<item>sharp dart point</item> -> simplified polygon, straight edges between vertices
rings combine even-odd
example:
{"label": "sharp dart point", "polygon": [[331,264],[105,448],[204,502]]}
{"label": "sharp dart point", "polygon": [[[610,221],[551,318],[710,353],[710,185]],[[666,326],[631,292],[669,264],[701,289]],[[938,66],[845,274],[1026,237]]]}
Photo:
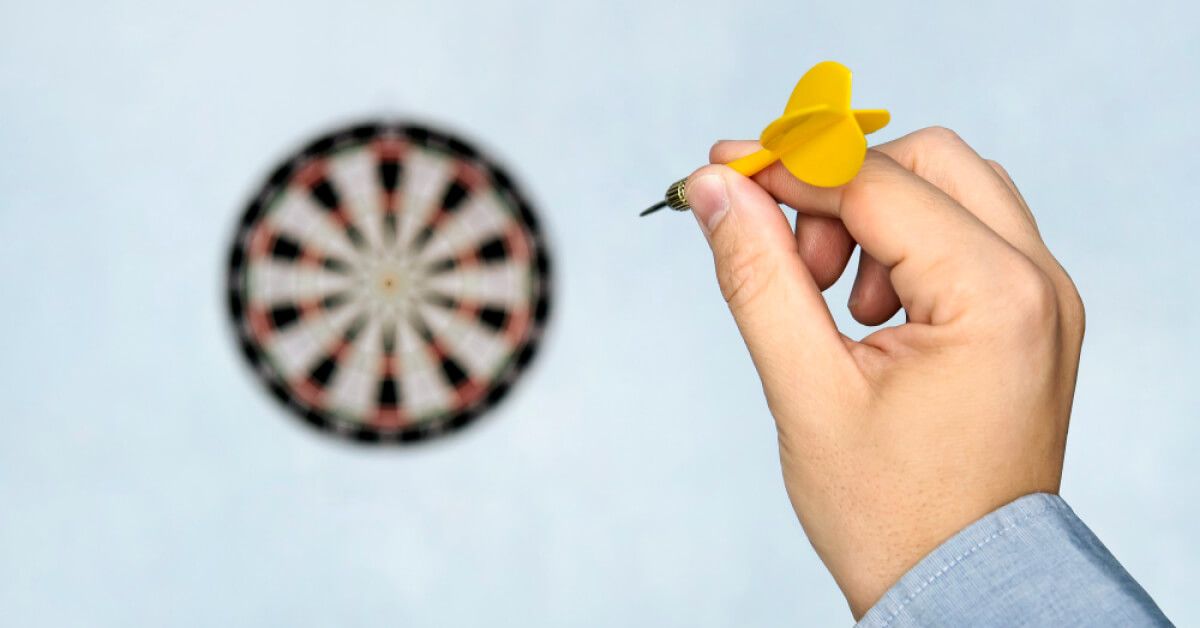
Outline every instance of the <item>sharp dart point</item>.
{"label": "sharp dart point", "polygon": [[643,211],[639,215],[640,217],[648,215],[662,209],[667,206],[667,202],[665,200],[659,202]]}

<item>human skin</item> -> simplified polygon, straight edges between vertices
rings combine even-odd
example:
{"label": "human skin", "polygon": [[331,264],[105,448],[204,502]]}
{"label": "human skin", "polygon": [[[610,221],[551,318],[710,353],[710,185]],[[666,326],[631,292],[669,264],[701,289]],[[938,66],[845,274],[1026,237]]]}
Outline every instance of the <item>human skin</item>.
{"label": "human skin", "polygon": [[[843,592],[856,620],[927,553],[975,520],[1024,494],[1058,491],[1084,324],[1083,306],[1074,284],[1043,243],[1031,211],[1003,167],[982,158],[952,131],[931,127],[871,149],[857,178],[841,188],[817,188],[798,181],[778,163],[749,179],[722,165],[705,166],[688,177],[687,199],[713,250],[718,283],[751,354],[777,428],[782,471],[790,501],[812,545]],[[855,319],[867,325],[881,325],[903,307],[908,322],[880,329],[857,341],[840,334],[821,293],[842,275],[856,243],[863,252],[848,306]],[[710,162],[721,165],[760,148],[756,142],[723,141],[712,147]],[[798,211],[794,234],[780,203]]]}

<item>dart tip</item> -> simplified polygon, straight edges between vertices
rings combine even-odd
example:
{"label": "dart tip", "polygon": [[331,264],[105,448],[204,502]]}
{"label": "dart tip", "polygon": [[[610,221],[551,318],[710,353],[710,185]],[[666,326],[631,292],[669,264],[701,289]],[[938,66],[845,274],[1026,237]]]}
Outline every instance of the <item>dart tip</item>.
{"label": "dart tip", "polygon": [[643,217],[660,210],[668,205],[666,200],[659,202],[643,211],[639,215],[639,217]]}

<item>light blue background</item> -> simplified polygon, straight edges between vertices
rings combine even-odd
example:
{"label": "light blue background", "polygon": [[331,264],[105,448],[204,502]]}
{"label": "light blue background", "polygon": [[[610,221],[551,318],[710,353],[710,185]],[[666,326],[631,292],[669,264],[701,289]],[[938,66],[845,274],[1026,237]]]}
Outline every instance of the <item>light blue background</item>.
{"label": "light blue background", "polygon": [[[882,140],[935,123],[949,126],[1012,172],[1039,218],[1045,239],[1081,287],[1089,320],[1062,493],[1176,622],[1200,624],[1196,595],[1200,404],[1197,399],[1197,102],[1200,97],[1200,13],[1193,3],[944,3],[530,2],[328,3],[288,2],[97,3],[5,2],[0,12],[0,310],[4,435],[0,442],[0,623],[7,625],[784,626],[849,624],[850,613],[792,516],[779,475],[773,430],[754,373],[714,284],[708,252],[690,217],[634,218],[668,183],[703,162],[714,138],[751,137],[778,112],[795,79],[817,60],[838,59],[856,70],[856,102],[893,110]],[[559,297],[548,342],[535,367],[500,411],[457,437],[419,449],[373,450],[347,446],[301,428],[262,393],[235,352],[221,299],[222,268],[235,220],[252,189],[285,152],[332,124],[378,114],[410,115],[465,132],[511,166],[538,204],[555,244]],[[844,310],[848,281],[829,292],[840,322],[859,335]]]}

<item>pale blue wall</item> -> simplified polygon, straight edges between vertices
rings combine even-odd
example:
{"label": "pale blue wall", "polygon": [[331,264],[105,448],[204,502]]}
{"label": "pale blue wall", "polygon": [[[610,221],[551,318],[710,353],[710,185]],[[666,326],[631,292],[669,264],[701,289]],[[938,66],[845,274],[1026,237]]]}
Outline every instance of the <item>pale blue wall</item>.
{"label": "pale blue wall", "polygon": [[[845,605],[794,521],[779,478],[773,432],[753,371],[714,286],[707,249],[687,216],[634,217],[666,184],[700,164],[714,138],[753,136],[780,108],[795,79],[812,63],[832,57],[856,70],[858,103],[891,107],[894,121],[881,140],[933,123],[948,125],[1011,170],[1038,215],[1045,238],[1080,285],[1089,319],[1063,493],[1179,624],[1197,624],[1200,405],[1196,385],[1200,335],[1196,237],[1200,14],[1194,3],[1014,2],[856,3],[622,2],[334,3],[270,2],[7,4],[0,10],[0,267],[4,428],[0,446],[0,623],[7,625],[783,626],[847,624]],[[259,391],[233,349],[220,298],[224,254],[243,200],[274,161],[309,135],[344,120],[375,114],[407,114],[443,122],[481,141],[511,166],[539,204],[554,241],[561,281],[551,337],[534,370],[500,412],[458,437],[423,449],[375,451],[348,447],[300,428]],[[845,281],[830,293],[844,323]]]}

